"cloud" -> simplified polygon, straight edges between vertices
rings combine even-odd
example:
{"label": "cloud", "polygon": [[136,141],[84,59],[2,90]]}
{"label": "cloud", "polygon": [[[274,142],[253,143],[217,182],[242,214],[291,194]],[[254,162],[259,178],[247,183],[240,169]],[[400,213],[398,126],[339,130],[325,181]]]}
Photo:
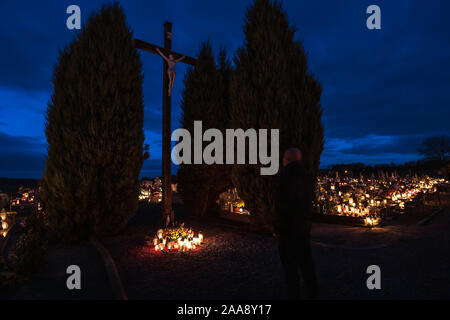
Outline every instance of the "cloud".
{"label": "cloud", "polygon": [[20,152],[25,150],[31,152],[41,151],[46,148],[46,144],[42,142],[39,138],[24,136],[12,136],[7,134],[0,131],[0,154],[4,156],[11,153],[15,153]]}
{"label": "cloud", "polygon": [[331,138],[327,140],[322,157],[321,166],[323,167],[337,162],[329,159],[339,158],[341,162],[346,163],[362,162],[367,164],[388,163],[392,162],[399,163],[416,160],[420,158],[416,148],[423,142],[424,137],[420,135],[388,136],[371,135],[358,138]]}
{"label": "cloud", "polygon": [[41,151],[46,147],[39,139],[31,137],[21,137],[11,136],[0,131],[0,157],[1,161],[0,172],[0,177],[31,178],[38,178],[42,175],[44,168],[46,155]]}
{"label": "cloud", "polygon": [[[415,150],[422,137],[438,134],[450,134],[448,123],[450,116],[450,44],[448,40],[450,1],[415,2],[407,0],[388,1],[381,0],[377,2],[382,11],[382,30],[370,31],[365,27],[367,3],[354,1],[309,1],[283,0],[283,5],[291,22],[297,29],[296,38],[302,42],[308,54],[309,68],[319,79],[323,87],[322,103],[325,132],[327,142],[322,158],[322,163],[344,162],[348,161],[369,163],[414,160],[417,156]],[[50,1],[33,2],[17,0],[0,2],[0,42],[7,45],[0,52],[0,129],[2,133],[0,147],[8,152],[2,162],[2,168],[6,157],[10,169],[24,170],[32,163],[38,163],[45,152],[44,122],[46,105],[52,90],[51,78],[53,66],[57,61],[59,48],[68,44],[76,33],[65,27],[67,3]],[[209,1],[152,1],[122,1],[129,25],[133,29],[135,37],[153,43],[163,45],[163,23],[168,20],[173,22],[173,49],[194,57],[202,42],[210,38],[215,52],[223,44],[229,53],[234,53],[244,40],[242,28],[245,11],[251,0]],[[141,51],[144,75],[145,131],[152,158],[161,158],[162,84],[162,61],[159,56]],[[182,80],[188,67],[179,63],[172,99],[172,130],[180,125]],[[83,23],[90,13],[101,6],[101,1],[79,0]],[[16,154],[29,158],[28,165],[14,158]],[[153,167],[148,165],[145,170],[158,170],[156,161]]]}
{"label": "cloud", "polygon": [[415,135],[411,136],[385,136],[369,135],[362,138],[354,139],[347,139],[346,143],[341,143],[342,148],[336,147],[340,144],[339,140],[334,142],[335,148],[341,153],[358,155],[374,155],[387,153],[394,154],[409,154],[416,153],[417,148],[423,140],[422,136]]}

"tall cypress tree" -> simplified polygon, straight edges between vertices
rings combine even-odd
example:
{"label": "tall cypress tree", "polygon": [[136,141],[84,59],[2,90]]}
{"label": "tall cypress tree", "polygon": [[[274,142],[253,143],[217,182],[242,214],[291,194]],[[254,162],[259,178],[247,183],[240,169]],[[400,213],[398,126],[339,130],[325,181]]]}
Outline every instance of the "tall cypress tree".
{"label": "tall cypress tree", "polygon": [[[199,53],[196,66],[187,72],[184,82],[185,87],[182,98],[182,127],[188,130],[193,135],[194,121],[202,121],[203,132],[212,127],[224,131],[229,114],[225,108],[228,94],[228,79],[231,68],[225,52],[222,50],[219,56],[219,65],[216,65],[213,53],[209,42],[203,44]],[[190,213],[201,216],[211,213],[220,192],[225,189],[230,180],[230,175],[225,173],[229,169],[222,165],[209,165],[204,164],[181,164],[178,173],[178,178],[180,189],[185,205]],[[191,152],[193,156],[193,147]]]}
{"label": "tall cypress tree", "polygon": [[[245,41],[235,57],[235,69],[231,83],[231,120],[234,128],[280,129],[280,153],[291,147],[297,147],[302,150],[306,167],[311,174],[315,175],[318,169],[321,153],[323,149],[323,127],[321,121],[321,86],[312,74],[308,73],[306,56],[302,44],[295,40],[295,29],[290,25],[286,15],[279,3],[268,0],[256,0],[247,10],[244,29]],[[260,176],[259,165],[236,165],[233,169],[232,179],[250,211],[266,226],[272,225],[274,213],[275,176]]]}
{"label": "tall cypress tree", "polygon": [[104,6],[94,15],[90,17],[82,30],[68,46],[60,52],[59,60],[54,70],[53,80],[54,92],[48,105],[46,127],[45,131],[49,147],[45,170],[42,180],[41,198],[47,214],[50,234],[55,239],[61,241],[72,241],[97,236],[113,235],[122,231],[137,208],[139,187],[138,177],[145,157],[143,148],[144,136],[143,127],[144,111],[143,106],[141,61],[138,53],[132,45],[132,33],[127,25],[124,12],[118,4]]}
{"label": "tall cypress tree", "polygon": [[[226,129],[230,127],[230,78],[233,70],[225,48],[222,47],[218,56],[217,67],[218,85],[217,92],[219,99],[216,110],[211,115],[211,127],[220,130],[225,138]],[[211,166],[211,180],[209,184],[210,187],[208,197],[208,212],[214,213],[216,208],[218,208],[216,201],[218,200],[220,194],[232,186],[231,176],[232,166],[224,164],[215,164]]]}

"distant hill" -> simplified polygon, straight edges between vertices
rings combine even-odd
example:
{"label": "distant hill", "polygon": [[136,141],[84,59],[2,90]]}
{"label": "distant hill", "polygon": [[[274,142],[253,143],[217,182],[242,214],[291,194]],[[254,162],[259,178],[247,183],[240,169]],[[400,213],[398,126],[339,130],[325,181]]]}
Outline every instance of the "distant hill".
{"label": "distant hill", "polygon": [[10,193],[12,193],[17,192],[19,187],[21,186],[29,188],[37,187],[39,180],[35,179],[24,179],[4,178],[0,178],[0,188],[1,192]]}

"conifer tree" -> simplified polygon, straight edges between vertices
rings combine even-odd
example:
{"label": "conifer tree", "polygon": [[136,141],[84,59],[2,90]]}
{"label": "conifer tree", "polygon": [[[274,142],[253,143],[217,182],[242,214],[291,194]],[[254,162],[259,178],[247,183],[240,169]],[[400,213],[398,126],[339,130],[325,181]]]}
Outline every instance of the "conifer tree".
{"label": "conifer tree", "polygon": [[54,91],[48,105],[45,131],[48,143],[48,154],[45,171],[42,180],[41,197],[48,220],[50,235],[57,241],[72,241],[116,234],[122,231],[137,208],[139,188],[139,174],[146,155],[143,147],[144,137],[143,124],[144,116],[142,86],[143,79],[141,61],[138,53],[132,44],[132,33],[127,25],[124,12],[118,4],[104,6],[94,15],[90,17],[81,31],[69,45],[60,52],[58,64],[54,68],[53,81]]}
{"label": "conifer tree", "polygon": [[[228,79],[231,68],[223,49],[219,56],[219,66],[216,65],[211,46],[208,42],[203,44],[199,53],[196,66],[187,72],[184,82],[185,87],[182,98],[182,127],[188,130],[193,135],[194,121],[202,121],[203,132],[209,128],[225,129],[228,117],[226,106],[228,91]],[[178,179],[182,196],[187,210],[192,214],[202,216],[212,213],[219,193],[225,189],[230,180],[230,169],[221,164],[210,165],[204,164],[181,164],[178,173]],[[209,143],[203,143],[203,147]],[[193,147],[191,153],[193,158]]]}
{"label": "conifer tree", "polygon": [[[230,79],[232,72],[232,68],[226,52],[225,48],[221,48],[218,57],[217,67],[218,77],[218,90],[219,99],[218,108],[211,119],[211,127],[219,129],[222,133],[223,137],[225,137],[226,131],[230,124]],[[221,193],[232,187],[231,174],[233,166],[224,164],[215,164],[211,166],[212,174],[208,199],[208,212],[213,213],[215,208],[217,208],[217,201]],[[225,158],[225,150],[223,150],[223,155]]]}
{"label": "conifer tree", "polygon": [[[295,38],[295,29],[290,25],[285,12],[277,1],[263,0],[255,0],[247,10],[244,28],[245,41],[235,57],[235,68],[231,83],[231,122],[234,128],[275,129],[280,129],[280,170],[281,168],[281,156],[284,150],[291,147],[299,147],[303,152],[305,166],[310,173],[315,175],[318,169],[321,153],[323,149],[323,127],[321,121],[321,86],[314,76],[308,72],[306,55],[302,46]],[[246,205],[264,226],[271,226],[274,215],[275,176],[260,176],[259,165],[236,165],[233,169],[232,179]]]}

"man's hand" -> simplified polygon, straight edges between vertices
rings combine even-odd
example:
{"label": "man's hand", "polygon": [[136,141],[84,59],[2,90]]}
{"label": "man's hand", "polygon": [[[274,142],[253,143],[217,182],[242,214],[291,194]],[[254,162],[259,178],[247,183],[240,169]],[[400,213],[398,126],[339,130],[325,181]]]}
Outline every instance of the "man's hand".
{"label": "man's hand", "polygon": [[278,240],[279,239],[279,235],[278,234],[274,232],[273,234],[272,234],[274,238]]}

